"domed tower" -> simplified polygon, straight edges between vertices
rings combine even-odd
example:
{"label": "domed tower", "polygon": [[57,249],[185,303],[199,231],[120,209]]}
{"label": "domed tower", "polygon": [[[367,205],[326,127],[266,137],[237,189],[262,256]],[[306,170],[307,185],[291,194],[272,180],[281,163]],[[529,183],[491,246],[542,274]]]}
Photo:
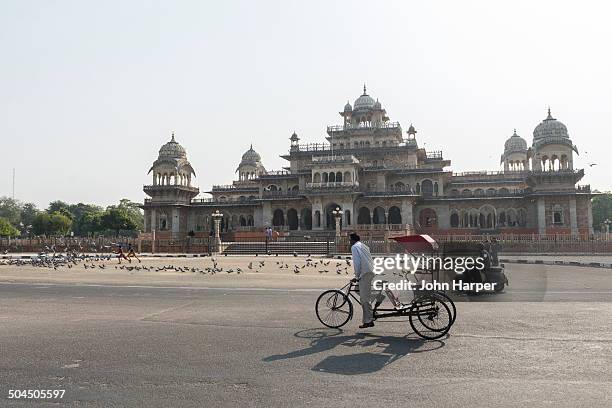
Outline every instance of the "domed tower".
{"label": "domed tower", "polygon": [[143,191],[152,198],[145,200],[145,232],[159,231],[158,239],[166,232],[175,238],[180,237],[182,233],[186,233],[187,223],[187,212],[185,208],[199,192],[198,188],[192,185],[192,176],[195,176],[195,172],[188,160],[185,149],[175,140],[174,132],[170,140],[160,148],[158,157],[154,162],[148,173],[152,174],[153,184],[144,186]]}
{"label": "domed tower", "polygon": [[261,161],[261,157],[253,148],[252,143],[250,147],[242,156],[242,159],[236,171],[239,173],[239,181],[245,181],[257,178],[259,175],[267,173]]}
{"label": "domed tower", "polygon": [[573,169],[573,152],[579,153],[576,146],[572,142],[569,136],[567,128],[563,123],[552,117],[551,112],[549,107],[547,118],[542,121],[534,130],[532,147],[533,151],[533,169],[536,171],[545,171],[568,170]]}
{"label": "domed tower", "polygon": [[518,171],[529,170],[529,154],[526,141],[516,133],[516,129],[515,128],[513,135],[505,141],[504,152],[501,157],[500,163],[503,164],[505,172],[512,171]]}

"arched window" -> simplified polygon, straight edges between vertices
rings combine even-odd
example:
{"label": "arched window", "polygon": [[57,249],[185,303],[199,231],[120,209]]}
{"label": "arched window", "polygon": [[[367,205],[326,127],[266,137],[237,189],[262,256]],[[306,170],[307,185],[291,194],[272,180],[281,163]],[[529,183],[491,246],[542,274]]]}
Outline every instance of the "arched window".
{"label": "arched window", "polygon": [[301,212],[301,221],[303,228],[307,230],[311,230],[312,228],[312,209],[310,208],[303,208]]}
{"label": "arched window", "polygon": [[389,208],[388,217],[388,223],[391,224],[402,224],[402,220],[401,211],[397,206],[393,206]]}
{"label": "arched window", "polygon": [[335,174],[334,172],[330,172],[328,178],[329,176],[329,182],[332,183],[336,181]]}
{"label": "arched window", "polygon": [[421,184],[421,191],[423,196],[426,197],[430,197],[433,195],[434,189],[433,184],[431,180],[423,180]]}
{"label": "arched window", "polygon": [[459,215],[455,212],[453,212],[450,217],[450,224],[452,228],[458,228],[459,226]]}
{"label": "arched window", "polygon": [[430,208],[426,208],[422,210],[421,210],[419,214],[419,222],[421,226],[422,227],[426,227],[430,228],[437,227],[437,216],[435,210],[434,210]]}
{"label": "arched window", "polygon": [[505,211],[500,211],[498,214],[498,225],[501,227],[505,227],[506,225],[506,215]]}
{"label": "arched window", "polygon": [[290,230],[297,230],[298,228],[298,217],[297,210],[296,210],[292,208],[287,211],[287,222]]}
{"label": "arched window", "polygon": [[282,209],[276,209],[273,214],[273,218],[272,222],[273,226],[283,226],[285,225],[284,218],[284,213]]}
{"label": "arched window", "polygon": [[385,224],[385,210],[381,207],[375,207],[373,211],[373,224]]}
{"label": "arched window", "polygon": [[560,206],[556,206],[554,207],[553,208],[553,224],[558,225],[562,225],[563,223],[563,211],[561,207]]}
{"label": "arched window", "polygon": [[370,210],[366,207],[361,207],[358,211],[358,215],[357,224],[369,225],[371,222]]}

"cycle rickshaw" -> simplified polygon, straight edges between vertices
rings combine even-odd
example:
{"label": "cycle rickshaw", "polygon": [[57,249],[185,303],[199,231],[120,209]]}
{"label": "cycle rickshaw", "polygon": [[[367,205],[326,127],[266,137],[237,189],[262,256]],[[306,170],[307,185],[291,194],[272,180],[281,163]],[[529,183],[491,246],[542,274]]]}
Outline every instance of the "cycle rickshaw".
{"label": "cycle rickshaw", "polygon": [[[456,309],[454,303],[445,293],[437,291],[415,291],[412,300],[408,303],[402,303],[396,295],[389,289],[384,289],[385,294],[394,307],[374,307],[373,312],[374,320],[395,317],[408,317],[410,325],[416,334],[425,339],[432,340],[443,337],[448,333],[456,318]],[[360,299],[354,294],[359,292],[357,283],[352,280],[341,288],[324,291],[317,299],[315,309],[317,317],[322,324],[331,328],[340,328],[351,320],[354,312],[353,301],[361,305]],[[431,237],[422,234],[395,238],[402,245],[408,250],[417,248],[429,251],[437,251],[437,245]],[[435,270],[425,271],[421,270],[419,274],[430,274],[433,278]]]}

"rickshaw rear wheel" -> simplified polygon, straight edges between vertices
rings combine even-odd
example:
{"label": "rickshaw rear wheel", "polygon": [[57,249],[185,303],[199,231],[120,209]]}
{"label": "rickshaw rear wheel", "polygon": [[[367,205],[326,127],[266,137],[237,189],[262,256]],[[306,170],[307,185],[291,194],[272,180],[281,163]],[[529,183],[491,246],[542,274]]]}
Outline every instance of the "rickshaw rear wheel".
{"label": "rickshaw rear wheel", "polygon": [[334,328],[339,328],[343,326],[351,320],[353,315],[353,307],[352,303],[346,294],[339,290],[329,290],[322,293],[317,299],[315,309],[318,320],[327,327]]}
{"label": "rickshaw rear wheel", "polygon": [[451,325],[455,323],[457,313],[456,306],[453,300],[445,292],[439,291],[434,293],[436,294],[434,295],[442,297],[442,301],[446,303],[451,313]]}
{"label": "rickshaw rear wheel", "polygon": [[432,340],[439,339],[448,333],[452,324],[452,317],[451,312],[447,304],[438,296],[431,294],[427,294],[413,300],[410,312],[409,321],[412,328],[416,334],[425,339]]}

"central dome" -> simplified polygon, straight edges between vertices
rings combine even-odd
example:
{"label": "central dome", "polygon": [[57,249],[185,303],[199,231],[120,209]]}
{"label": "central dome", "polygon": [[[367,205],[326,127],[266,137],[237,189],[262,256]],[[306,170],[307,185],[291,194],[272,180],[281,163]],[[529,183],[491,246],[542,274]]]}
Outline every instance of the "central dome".
{"label": "central dome", "polygon": [[372,97],[367,94],[365,85],[364,84],[363,93],[363,94],[356,99],[353,106],[354,106],[354,110],[365,109],[371,109],[375,107],[376,102]]}
{"label": "central dome", "polygon": [[253,149],[252,145],[251,145],[249,150],[246,151],[242,156],[241,164],[256,164],[260,162],[261,158],[259,154]]}
{"label": "central dome", "polygon": [[172,133],[172,139],[161,147],[159,151],[159,158],[186,158],[186,151],[179,143],[175,141],[174,134]]}
{"label": "central dome", "polygon": [[365,93],[355,100],[354,104],[354,108],[355,110],[364,109],[372,109],[374,106],[376,102],[373,98],[368,95]]}
{"label": "central dome", "polygon": [[547,118],[543,120],[540,124],[536,126],[533,133],[534,141],[545,138],[549,137],[562,138],[569,138],[568,130],[565,125],[561,122],[552,117],[551,113],[549,108]]}

